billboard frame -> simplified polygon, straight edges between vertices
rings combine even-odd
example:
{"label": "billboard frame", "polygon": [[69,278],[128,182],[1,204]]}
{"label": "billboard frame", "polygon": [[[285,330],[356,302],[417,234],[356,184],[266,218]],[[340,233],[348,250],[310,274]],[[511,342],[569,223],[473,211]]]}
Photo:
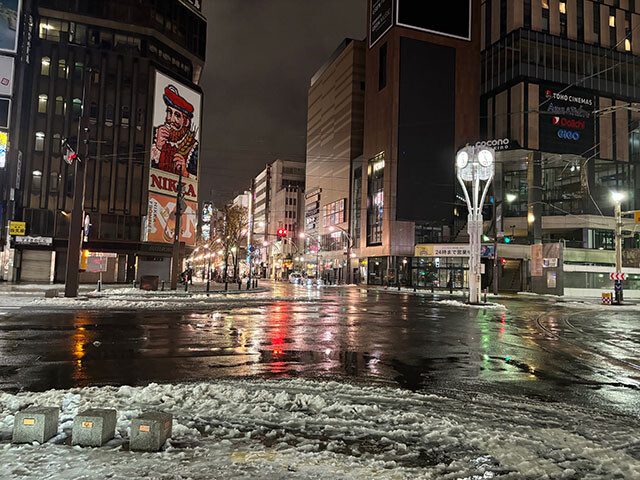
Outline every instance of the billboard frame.
{"label": "billboard frame", "polygon": [[400,0],[394,0],[395,8],[395,25],[398,26],[410,29],[421,31],[428,33],[447,37],[470,42],[472,41],[472,25],[473,9],[472,0],[468,0],[469,6],[469,14],[468,33],[468,37],[463,37],[434,30],[432,30],[411,25],[400,23],[399,19],[400,11]]}
{"label": "billboard frame", "polygon": [[0,48],[0,53],[9,53],[16,54],[18,49],[19,40],[21,23],[21,18],[22,6],[23,0],[18,0],[16,16],[16,28],[15,39],[13,49]]}

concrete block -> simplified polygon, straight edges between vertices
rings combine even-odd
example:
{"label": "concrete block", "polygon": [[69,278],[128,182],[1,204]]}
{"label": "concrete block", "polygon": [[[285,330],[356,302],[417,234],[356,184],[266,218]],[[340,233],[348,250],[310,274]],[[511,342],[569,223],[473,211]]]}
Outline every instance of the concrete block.
{"label": "concrete block", "polygon": [[21,411],[16,414],[14,421],[13,438],[12,443],[31,443],[35,441],[41,443],[45,442],[57,434],[59,418],[59,409],[56,407],[37,407],[33,406]]}
{"label": "concrete block", "polygon": [[72,434],[72,445],[76,445],[92,447],[99,447],[114,437],[116,425],[116,411],[113,409],[90,409],[80,413],[74,418]]}
{"label": "concrete block", "polygon": [[147,412],[132,420],[131,427],[130,449],[141,451],[159,451],[169,437],[171,437],[172,427],[172,415],[168,413],[158,412]]}
{"label": "concrete block", "polygon": [[48,289],[50,290],[45,290],[45,298],[55,298],[59,296],[59,290],[55,289]]}

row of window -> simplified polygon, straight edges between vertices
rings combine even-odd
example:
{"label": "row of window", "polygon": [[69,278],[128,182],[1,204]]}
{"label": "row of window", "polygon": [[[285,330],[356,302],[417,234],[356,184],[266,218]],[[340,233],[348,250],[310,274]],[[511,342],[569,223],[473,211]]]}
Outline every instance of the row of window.
{"label": "row of window", "polygon": [[[576,4],[577,36],[578,41],[585,42],[585,8],[592,8],[593,26],[593,31],[597,37],[596,42],[601,43],[603,35],[608,35],[608,43],[613,46],[618,45],[617,29],[624,28],[624,39],[623,43],[625,51],[631,51],[632,39],[631,12],[635,10],[634,0],[628,0],[628,10],[624,10],[624,25],[619,25],[616,17],[616,10],[621,8],[620,2],[616,2],[612,5],[607,6],[607,24],[609,28],[609,32],[601,32],[602,2],[591,2],[590,6],[583,0],[576,0]],[[542,9],[542,31],[550,34],[550,10],[552,5],[549,0],[524,0],[524,27],[528,29],[532,28],[532,10],[534,6]],[[565,0],[561,0],[558,4],[560,26],[559,36],[567,38],[568,34],[568,13],[571,8],[571,4]],[[507,4],[508,0],[489,0],[485,3],[487,12],[491,12],[491,2],[500,1],[500,36],[504,37],[507,33]],[[487,13],[485,27],[485,44],[490,46],[492,35],[491,22],[497,20]]]}
{"label": "row of window", "polygon": [[[120,111],[120,126],[124,128],[128,128],[130,123],[131,114],[129,106],[121,106]],[[67,107],[67,103],[61,95],[55,98],[55,115],[66,116]],[[115,115],[115,106],[109,103],[105,108],[105,113],[104,124],[109,127],[113,126]],[[37,109],[38,113],[46,114],[49,110],[49,100],[47,94],[40,94],[38,98],[38,105]],[[73,107],[72,114],[74,121],[81,117],[82,110],[82,100],[76,97],[72,102]],[[89,109],[89,119],[91,123],[96,123],[98,118],[98,104],[91,101]],[[137,128],[141,129],[144,122],[144,109],[138,108],[136,119]]]}
{"label": "row of window", "polygon": [[573,84],[615,96],[632,97],[640,97],[640,57],[619,51],[611,51],[601,47],[562,38],[539,32],[520,29],[512,33],[482,53],[482,92],[487,93],[518,77],[523,76],[567,84]]}
{"label": "row of window", "polygon": [[[67,41],[74,44],[98,47],[104,50],[109,49],[123,50],[138,54],[142,52],[142,41],[139,37],[128,34],[118,33],[104,29],[93,29],[83,25],[52,18],[42,18],[39,24],[39,38],[55,42],[62,42]],[[148,48],[150,54],[163,62],[173,66],[182,71],[187,77],[191,79],[192,69],[190,62],[170,50],[151,41]],[[66,78],[66,76],[61,76],[59,67],[59,78]]]}
{"label": "row of window", "polygon": [[345,222],[345,217],[346,199],[341,199],[334,202],[323,206],[322,209],[323,226],[326,227],[340,224]]}

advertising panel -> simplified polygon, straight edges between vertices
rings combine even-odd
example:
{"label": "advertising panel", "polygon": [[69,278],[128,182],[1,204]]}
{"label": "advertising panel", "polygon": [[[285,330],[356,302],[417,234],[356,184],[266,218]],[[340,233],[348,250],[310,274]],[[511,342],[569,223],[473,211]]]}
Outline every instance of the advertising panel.
{"label": "advertising panel", "polygon": [[13,57],[5,56],[0,54],[0,95],[7,96],[12,96],[13,86],[14,61]]}
{"label": "advertising panel", "polygon": [[370,7],[370,32],[369,36],[370,48],[393,26],[393,0],[371,0]]}
{"label": "advertising panel", "polygon": [[396,13],[396,25],[411,28],[435,34],[471,41],[471,21],[472,15],[471,0],[450,0],[439,2],[431,1],[397,0]]}
{"label": "advertising panel", "polygon": [[8,134],[5,132],[0,132],[0,168],[4,168],[6,165],[6,158],[8,138]]}
{"label": "advertising panel", "polygon": [[[176,198],[154,193],[150,193],[149,198],[147,221],[146,241],[150,242],[165,243],[173,243],[174,239],[175,221],[175,214]],[[186,207],[184,212],[181,216],[181,224],[180,241],[188,245],[195,245],[196,240],[197,222],[197,203],[189,201],[185,201]]]}
{"label": "advertising panel", "polygon": [[[181,173],[185,201],[189,214],[183,224],[181,240],[191,244],[195,241],[195,227],[190,235],[190,226],[197,224],[197,212],[201,109],[201,94],[166,75],[156,71],[154,97],[153,125],[149,175],[149,199],[148,232],[147,241],[173,243],[173,227],[175,212],[175,201]],[[169,205],[171,209],[165,212]]]}
{"label": "advertising panel", "polygon": [[5,51],[15,53],[17,50],[19,23],[19,16],[21,5],[21,0],[2,0],[0,3],[0,51]]}
{"label": "advertising panel", "polygon": [[594,118],[593,114],[595,102],[595,97],[579,89],[558,86],[540,85],[539,131],[540,135],[540,149],[547,152],[583,155],[587,156],[591,154],[594,146],[595,137]]}

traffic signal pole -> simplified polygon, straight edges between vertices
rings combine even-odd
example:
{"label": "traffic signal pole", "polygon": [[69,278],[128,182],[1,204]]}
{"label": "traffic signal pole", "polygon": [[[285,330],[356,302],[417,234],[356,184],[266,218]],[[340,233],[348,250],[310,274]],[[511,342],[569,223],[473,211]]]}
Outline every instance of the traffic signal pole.
{"label": "traffic signal pole", "polygon": [[82,232],[84,217],[84,204],[86,173],[86,164],[88,160],[89,147],[88,129],[85,125],[86,116],[85,109],[87,81],[92,69],[85,69],[83,73],[82,106],[79,120],[76,147],[76,152],[79,153],[82,133],[84,136],[84,151],[82,155],[77,155],[75,159],[74,172],[74,180],[73,203],[70,221],[66,263],[65,282],[65,297],[73,298],[78,296],[79,282],[80,253],[82,242]]}

